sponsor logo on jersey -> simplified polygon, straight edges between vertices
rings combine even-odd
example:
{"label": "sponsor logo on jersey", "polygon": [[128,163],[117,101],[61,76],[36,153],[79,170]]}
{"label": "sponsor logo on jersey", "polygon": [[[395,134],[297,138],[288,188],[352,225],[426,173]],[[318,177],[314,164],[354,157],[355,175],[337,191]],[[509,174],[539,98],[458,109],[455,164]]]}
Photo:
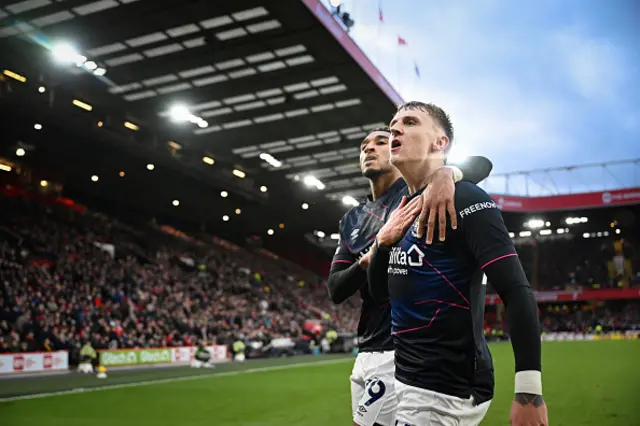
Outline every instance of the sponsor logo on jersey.
{"label": "sponsor logo on jersey", "polygon": [[476,203],[469,206],[460,211],[460,216],[461,218],[486,209],[498,209],[498,205],[492,201],[488,201],[486,202]]}
{"label": "sponsor logo on jersey", "polygon": [[393,247],[390,254],[388,274],[393,275],[408,275],[408,267],[421,267],[423,264],[423,260],[425,256],[424,252],[413,243],[406,251],[400,247]]}

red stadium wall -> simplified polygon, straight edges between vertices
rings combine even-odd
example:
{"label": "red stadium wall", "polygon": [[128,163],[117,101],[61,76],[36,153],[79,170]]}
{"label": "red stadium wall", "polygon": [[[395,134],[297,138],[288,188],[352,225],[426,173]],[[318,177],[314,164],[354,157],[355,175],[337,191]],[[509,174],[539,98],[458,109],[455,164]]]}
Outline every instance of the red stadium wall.
{"label": "red stadium wall", "polygon": [[523,197],[504,195],[491,195],[500,209],[504,211],[515,212],[539,212],[559,210],[584,209],[620,205],[640,204],[640,187],[620,190],[574,194],[538,197]]}

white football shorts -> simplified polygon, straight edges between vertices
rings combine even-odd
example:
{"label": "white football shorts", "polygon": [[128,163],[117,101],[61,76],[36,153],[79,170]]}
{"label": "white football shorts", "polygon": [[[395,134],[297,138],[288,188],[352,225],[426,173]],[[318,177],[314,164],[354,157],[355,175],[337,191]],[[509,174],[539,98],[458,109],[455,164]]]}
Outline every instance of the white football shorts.
{"label": "white football shorts", "polygon": [[394,354],[393,350],[383,352],[363,352],[358,354],[350,377],[353,421],[362,426],[371,426],[377,424],[384,426],[392,426],[394,418],[397,401],[394,387],[395,383],[395,375]]}
{"label": "white football shorts", "polygon": [[478,426],[484,418],[492,401],[488,401],[478,405],[474,405],[474,398],[464,399],[427,390],[407,385],[396,380],[395,386],[398,402],[394,426]]}

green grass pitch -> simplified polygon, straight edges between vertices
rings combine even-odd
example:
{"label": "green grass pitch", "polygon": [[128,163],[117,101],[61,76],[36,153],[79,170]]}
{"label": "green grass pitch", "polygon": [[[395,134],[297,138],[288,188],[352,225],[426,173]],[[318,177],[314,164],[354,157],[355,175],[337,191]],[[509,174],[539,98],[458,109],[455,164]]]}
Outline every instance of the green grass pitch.
{"label": "green grass pitch", "polygon": [[[159,383],[22,400],[0,401],[0,426],[143,426],[176,425],[183,426],[208,425],[215,426],[350,425],[349,375],[354,358],[318,357],[292,360],[273,360],[224,365],[213,371],[181,368],[110,372],[108,380],[99,380],[92,376],[64,376],[0,380],[0,398],[38,393],[163,380]],[[640,341],[607,341],[603,342],[552,342],[543,344],[544,392],[550,415],[550,424],[556,426],[640,426]],[[491,345],[496,371],[496,395],[483,425],[491,426],[508,425],[508,416],[513,389],[513,355],[509,344]],[[197,376],[177,381],[173,379],[186,376]]]}

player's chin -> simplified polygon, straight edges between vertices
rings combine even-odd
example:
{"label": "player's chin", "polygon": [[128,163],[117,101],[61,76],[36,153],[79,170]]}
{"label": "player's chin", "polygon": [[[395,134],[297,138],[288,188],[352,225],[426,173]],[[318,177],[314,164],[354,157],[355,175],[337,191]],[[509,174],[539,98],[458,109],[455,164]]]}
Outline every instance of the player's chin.
{"label": "player's chin", "polygon": [[402,154],[403,153],[397,152],[399,153],[391,153],[390,158],[390,163],[395,167],[401,166],[405,163],[406,159]]}
{"label": "player's chin", "polygon": [[367,166],[362,168],[362,175],[366,178],[371,178],[376,176],[380,174],[381,170],[379,167],[378,167]]}

